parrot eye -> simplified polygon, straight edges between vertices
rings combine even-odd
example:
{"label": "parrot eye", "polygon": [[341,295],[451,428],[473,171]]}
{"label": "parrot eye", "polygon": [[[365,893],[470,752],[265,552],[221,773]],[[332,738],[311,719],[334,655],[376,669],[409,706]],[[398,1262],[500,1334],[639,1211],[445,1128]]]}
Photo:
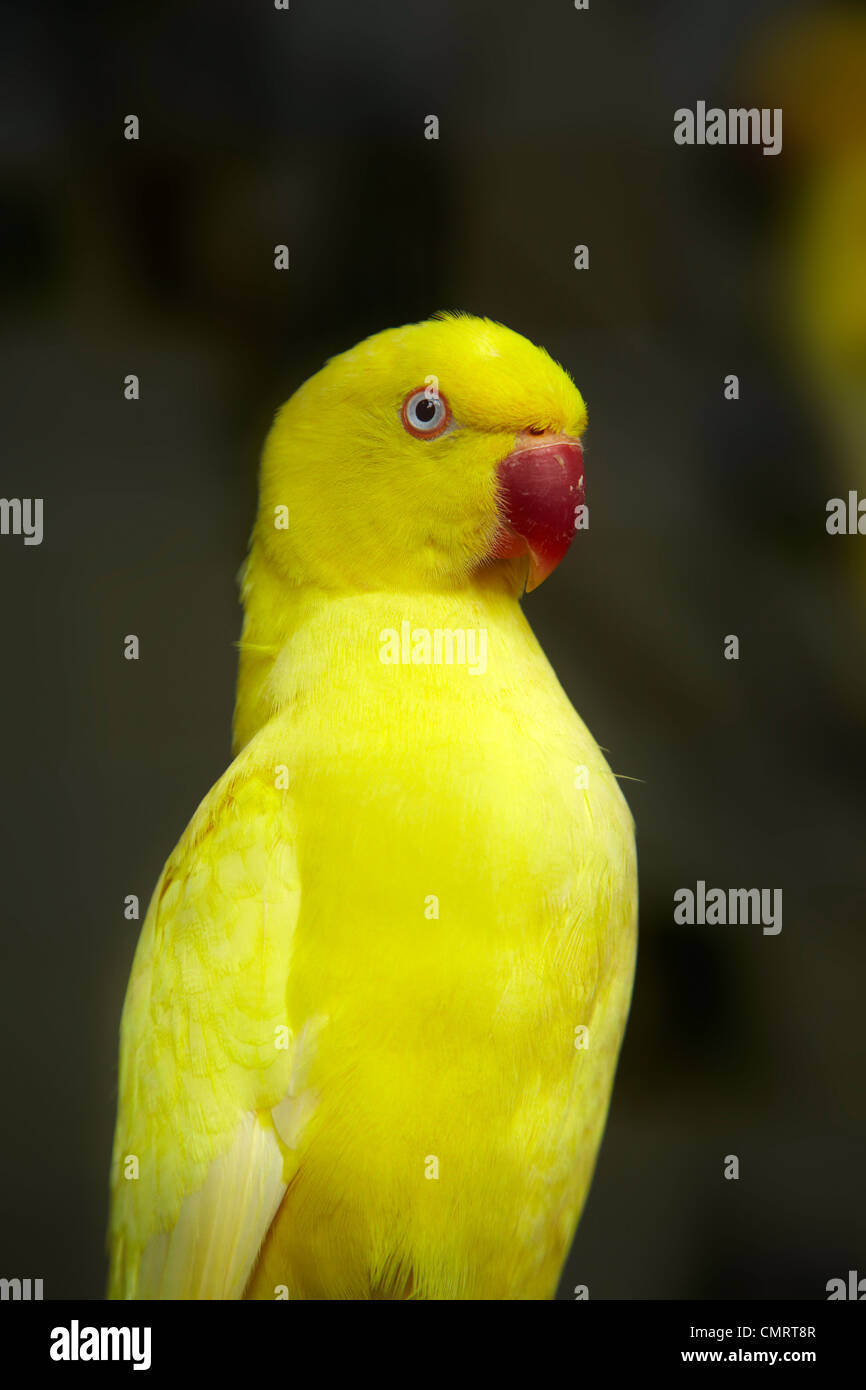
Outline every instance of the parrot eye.
{"label": "parrot eye", "polygon": [[407,432],[415,437],[428,439],[437,437],[444,432],[451,420],[450,411],[446,400],[440,393],[422,388],[411,391],[404,400],[401,412],[402,423]]}

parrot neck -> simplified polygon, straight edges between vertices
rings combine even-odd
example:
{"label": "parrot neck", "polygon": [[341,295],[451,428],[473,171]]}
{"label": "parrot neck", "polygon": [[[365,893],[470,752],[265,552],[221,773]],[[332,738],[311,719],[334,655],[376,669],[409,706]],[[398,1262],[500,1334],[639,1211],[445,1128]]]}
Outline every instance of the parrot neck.
{"label": "parrot neck", "polygon": [[[484,681],[487,687],[513,679],[513,666],[503,656],[535,656],[547,664],[521,609],[519,599],[522,570],[516,562],[504,561],[477,570],[462,587],[402,593],[326,591],[312,586],[289,586],[255,542],[243,570],[241,585],[244,618],[239,648],[239,672],[233,724],[233,750],[236,756],[265,723],[294,704],[332,699],[335,693],[349,706],[382,685],[394,692],[395,667],[412,667],[414,692],[431,692],[439,700]],[[499,670],[495,678],[489,668],[495,650]]]}

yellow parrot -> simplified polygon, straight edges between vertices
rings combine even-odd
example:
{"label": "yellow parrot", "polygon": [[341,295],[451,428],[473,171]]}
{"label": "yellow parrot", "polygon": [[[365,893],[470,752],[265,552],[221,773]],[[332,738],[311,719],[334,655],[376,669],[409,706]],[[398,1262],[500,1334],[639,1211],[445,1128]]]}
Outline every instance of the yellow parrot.
{"label": "yellow parrot", "polygon": [[636,944],[636,860],[632,816],[600,750],[568,700],[524,617],[519,600],[551,572],[586,519],[582,444],[586,407],[570,376],[539,347],[489,319],[451,313],[374,336],[329,362],[279,410],[262,454],[259,507],[241,587],[245,608],[232,764],[202,802],[157,883],[138,945],[123,1011],[110,1225],[110,1297],[154,1299],[323,1298],[532,1299],[553,1297],[592,1176],[631,996]]}

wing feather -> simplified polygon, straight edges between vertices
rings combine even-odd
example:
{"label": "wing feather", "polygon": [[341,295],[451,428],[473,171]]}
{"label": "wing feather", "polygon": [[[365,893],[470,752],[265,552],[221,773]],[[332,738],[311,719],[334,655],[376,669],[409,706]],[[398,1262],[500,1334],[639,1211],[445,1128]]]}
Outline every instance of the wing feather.
{"label": "wing feather", "polygon": [[269,1114],[298,1089],[293,1073],[295,1035],[286,1016],[286,990],[300,893],[289,795],[274,786],[273,765],[250,745],[205,799],[163,872],[149,907],[133,965],[122,1019],[118,1117],[113,1154],[109,1297],[122,1298],[240,1298],[292,1173],[292,1154]]}

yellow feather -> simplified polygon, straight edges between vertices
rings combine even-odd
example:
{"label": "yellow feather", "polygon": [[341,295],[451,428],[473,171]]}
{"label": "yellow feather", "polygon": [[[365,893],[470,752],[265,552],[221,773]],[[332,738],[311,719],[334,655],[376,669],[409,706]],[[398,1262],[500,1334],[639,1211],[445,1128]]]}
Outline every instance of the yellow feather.
{"label": "yellow feather", "polygon": [[[631,815],[602,754],[567,699],[521,611],[522,561],[483,563],[498,521],[495,465],[512,449],[515,432],[535,426],[579,435],[587,420],[581,397],[563,370],[525,339],[485,320],[452,315],[375,337],[329,364],[280,411],[263,454],[260,506],[244,580],[245,617],[235,724],[237,759],[203,804],[165,870],[144,926],[124,1012],[119,1113],[113,1172],[112,1291],[115,1296],[290,1297],[536,1298],[552,1296],[587,1192],[604,1123],[631,992],[636,936],[636,863]],[[382,662],[383,632],[413,629],[485,632],[485,666]],[[411,438],[398,423],[402,397],[433,375],[460,426],[434,444]],[[139,1179],[123,1177],[127,1155],[139,1156]],[[289,529],[273,525],[277,507],[288,507]],[[273,1046],[281,1025],[288,1047]]]}

